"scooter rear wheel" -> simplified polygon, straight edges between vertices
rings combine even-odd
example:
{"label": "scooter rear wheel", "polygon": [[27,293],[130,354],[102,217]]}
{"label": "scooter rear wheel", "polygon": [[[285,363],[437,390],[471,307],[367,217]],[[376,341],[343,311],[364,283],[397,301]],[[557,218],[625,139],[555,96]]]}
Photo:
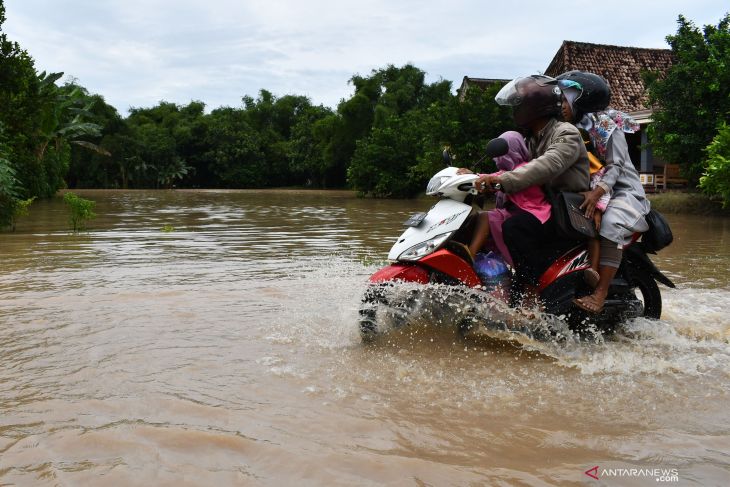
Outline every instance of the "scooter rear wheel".
{"label": "scooter rear wheel", "polygon": [[644,309],[642,316],[646,318],[655,319],[660,319],[662,311],[662,299],[660,290],[656,282],[652,276],[645,272],[636,272],[631,277],[631,284],[635,286],[635,290],[638,299],[642,300]]}

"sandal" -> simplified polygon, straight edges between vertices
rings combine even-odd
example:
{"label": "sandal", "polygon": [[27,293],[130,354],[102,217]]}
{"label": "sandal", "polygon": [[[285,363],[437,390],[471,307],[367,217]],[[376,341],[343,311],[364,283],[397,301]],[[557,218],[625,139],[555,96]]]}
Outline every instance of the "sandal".
{"label": "sandal", "polygon": [[600,314],[603,310],[603,304],[597,304],[596,299],[593,295],[589,295],[582,298],[578,298],[573,300],[573,304],[577,307],[589,313],[594,314]]}
{"label": "sandal", "polygon": [[591,289],[595,289],[598,285],[600,278],[600,276],[598,272],[591,268],[589,268],[584,270],[584,280]]}

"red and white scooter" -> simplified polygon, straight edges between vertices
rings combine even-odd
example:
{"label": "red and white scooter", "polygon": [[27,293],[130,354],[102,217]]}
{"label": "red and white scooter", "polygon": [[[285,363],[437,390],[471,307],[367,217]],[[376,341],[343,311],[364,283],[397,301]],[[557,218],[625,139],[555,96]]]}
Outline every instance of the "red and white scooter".
{"label": "red and white scooter", "polygon": [[[427,195],[438,197],[439,201],[426,212],[413,215],[405,224],[408,228],[399,236],[388,255],[390,264],[374,273],[370,278],[359,312],[359,325],[362,338],[367,341],[385,329],[378,321],[383,309],[389,309],[391,317],[400,317],[394,324],[391,318],[388,329],[408,323],[409,306],[416,301],[423,305],[417,294],[434,284],[454,286],[478,299],[480,293],[502,296],[505,301],[510,301],[509,294],[495,292],[494,283],[486,286],[475,271],[467,246],[473,233],[479,208],[473,204],[478,194],[474,186],[477,174],[457,174],[457,167],[447,167],[432,177],[427,186]],[[582,244],[567,249],[563,242],[546,243],[545,252],[553,262],[542,275],[539,282],[539,296],[547,313],[567,318],[569,327],[574,330],[579,329],[589,322],[598,329],[611,332],[621,321],[641,316],[657,319],[661,316],[662,300],[657,281],[671,287],[675,285],[656,268],[647,255],[651,250],[636,242],[625,249],[622,263],[613,281],[602,313],[589,316],[573,305],[573,300],[590,292],[584,281],[583,271],[589,267],[586,245]],[[507,144],[495,144],[496,138],[487,145],[487,155],[495,157],[504,153]],[[407,293],[398,292],[399,284],[410,283]],[[479,321],[479,316],[472,316],[469,322]],[[507,283],[510,275],[505,275],[503,283]],[[445,159],[451,160],[445,151]]]}

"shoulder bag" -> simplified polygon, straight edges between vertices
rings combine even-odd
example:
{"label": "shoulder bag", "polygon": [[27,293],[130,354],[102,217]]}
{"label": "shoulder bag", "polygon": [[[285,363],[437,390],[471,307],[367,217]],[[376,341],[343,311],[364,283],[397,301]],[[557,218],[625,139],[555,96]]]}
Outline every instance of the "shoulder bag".
{"label": "shoulder bag", "polygon": [[553,217],[555,225],[556,231],[559,237],[570,240],[584,240],[590,238],[596,238],[597,234],[592,219],[587,218],[579,206],[584,202],[584,197],[581,193],[564,192],[553,194],[552,203]]}
{"label": "shoulder bag", "polygon": [[673,235],[670,226],[662,214],[657,211],[652,209],[645,217],[648,224],[649,228],[642,236],[642,246],[646,252],[655,253],[671,244],[673,240]]}

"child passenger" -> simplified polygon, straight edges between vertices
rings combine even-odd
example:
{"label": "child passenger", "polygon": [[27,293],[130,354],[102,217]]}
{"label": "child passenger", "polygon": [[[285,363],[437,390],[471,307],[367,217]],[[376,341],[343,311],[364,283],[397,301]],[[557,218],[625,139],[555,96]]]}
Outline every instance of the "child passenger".
{"label": "child passenger", "polygon": [[[477,225],[469,249],[473,258],[484,245],[490,236],[499,252],[507,263],[513,265],[509,251],[504,242],[502,231],[502,225],[505,220],[523,211],[529,212],[543,224],[550,218],[551,207],[540,186],[535,185],[518,192],[507,195],[502,193],[497,193],[497,207],[492,210],[481,212],[478,216]],[[509,148],[507,154],[494,158],[496,164],[499,171],[488,175],[479,175],[482,179],[488,176],[499,175],[506,171],[510,171],[527,163],[532,159],[521,134],[515,131],[508,131],[499,136],[506,141]],[[476,187],[480,188],[479,181],[483,187],[484,181],[480,179],[475,182]]]}
{"label": "child passenger", "polygon": [[[593,290],[597,287],[599,280],[600,244],[600,232],[602,216],[606,209],[610,200],[610,194],[604,193],[597,202],[593,216],[594,225],[596,230],[596,237],[589,239],[588,244],[588,249],[590,268],[585,270],[585,281]],[[598,184],[602,179],[606,171],[598,159],[589,152],[590,170],[591,175],[590,186],[591,190],[595,189]]]}
{"label": "child passenger", "polygon": [[589,218],[593,216],[595,204],[605,193],[611,196],[602,216],[600,228],[600,260],[598,266],[599,281],[592,294],[573,300],[576,306],[590,313],[601,313],[611,284],[622,261],[624,247],[630,243],[635,232],[646,232],[649,227],[644,216],[650,212],[650,204],[646,196],[637,171],[630,157],[625,133],[635,133],[640,126],[626,114],[607,108],[610,97],[610,89],[606,81],[594,73],[571,71],[558,76],[563,95],[562,111],[564,119],[587,131],[591,142],[597,153],[605,162],[605,173],[592,190],[584,194],[585,199],[581,207]]}

